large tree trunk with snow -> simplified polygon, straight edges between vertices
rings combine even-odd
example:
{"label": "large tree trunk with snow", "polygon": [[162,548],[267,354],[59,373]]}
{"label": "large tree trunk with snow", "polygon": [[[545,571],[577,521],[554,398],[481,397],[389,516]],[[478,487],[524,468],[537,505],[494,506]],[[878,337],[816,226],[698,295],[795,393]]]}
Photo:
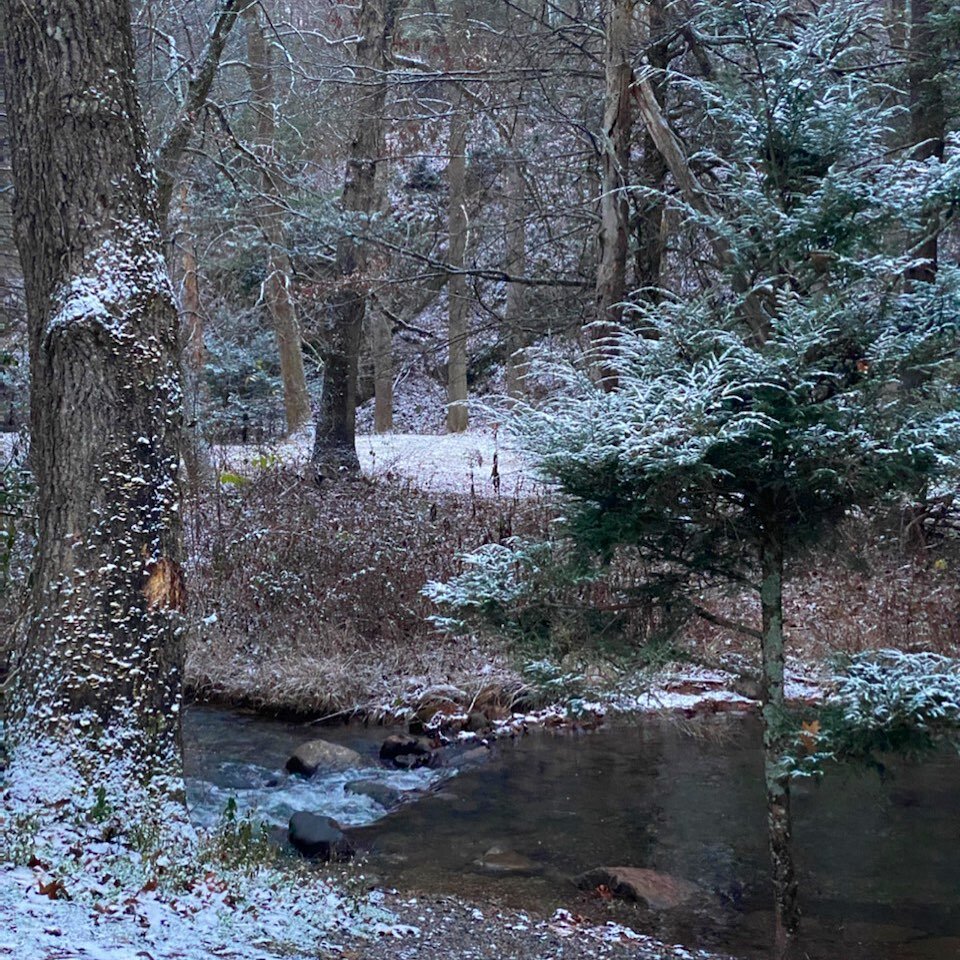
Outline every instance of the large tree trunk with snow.
{"label": "large tree trunk with snow", "polygon": [[629,208],[627,189],[629,182],[630,141],[632,118],[630,85],[632,78],[630,46],[634,0],[610,0],[606,13],[605,73],[606,85],[602,131],[600,136],[601,177],[599,245],[596,286],[596,320],[592,329],[592,338],[597,348],[596,369],[599,381],[606,391],[617,386],[617,375],[612,359],[614,348],[610,341],[622,317],[622,305],[626,292],[626,268],[628,244]]}
{"label": "large tree trunk with snow", "polygon": [[38,786],[57,768],[59,783],[69,784],[63,773],[75,773],[89,786],[101,782],[106,792],[134,787],[123,776],[163,789],[179,780],[179,715],[182,663],[181,614],[184,602],[177,478],[181,419],[177,311],[168,277],[136,82],[128,0],[48,0],[43,5],[6,0],[2,5],[8,70],[6,80],[15,190],[14,218],[28,304],[31,392],[31,462],[36,482],[39,520],[29,628],[14,665],[7,727],[14,750],[13,773],[29,762],[39,766]]}
{"label": "large tree trunk with snow", "polygon": [[287,428],[292,434],[310,422],[311,406],[306,381],[301,332],[290,287],[292,268],[284,240],[283,207],[280,201],[281,185],[273,170],[274,144],[276,129],[271,50],[264,37],[257,4],[251,3],[243,12],[246,23],[247,54],[252,107],[256,114],[257,141],[262,165],[262,192],[256,204],[256,216],[267,247],[267,275],[263,287],[263,296],[272,319],[278,346]]}
{"label": "large tree trunk with snow", "polygon": [[775,519],[770,519],[765,525],[760,539],[762,635],[762,712],[765,782],[767,802],[768,834],[774,892],[776,956],[782,960],[789,957],[799,926],[798,891],[792,852],[792,829],[789,780],[782,769],[785,710],[783,608],[784,532]]}
{"label": "large tree trunk with snow", "polygon": [[360,474],[360,466],[356,451],[356,399],[361,335],[366,306],[366,287],[369,282],[367,249],[358,234],[381,205],[378,193],[377,163],[384,153],[384,111],[387,93],[387,76],[396,20],[403,0],[364,0],[360,8],[355,59],[357,70],[355,128],[348,158],[342,206],[347,221],[345,232],[338,242],[336,261],[337,288],[330,305],[330,324],[325,336],[323,392],[317,418],[313,464],[317,479]]}

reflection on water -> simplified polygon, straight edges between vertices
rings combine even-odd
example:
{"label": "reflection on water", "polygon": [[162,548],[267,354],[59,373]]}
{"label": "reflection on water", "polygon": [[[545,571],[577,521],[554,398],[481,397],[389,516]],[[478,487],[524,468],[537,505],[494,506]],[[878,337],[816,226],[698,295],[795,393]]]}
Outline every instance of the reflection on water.
{"label": "reflection on water", "polygon": [[[364,830],[376,871],[399,887],[499,900],[508,905],[547,911],[561,905],[600,920],[608,914],[672,941],[715,948],[744,956],[769,957],[772,916],[768,877],[759,729],[755,722],[722,716],[682,729],[670,720],[649,718],[639,727],[620,727],[589,734],[559,736],[541,733],[498,745],[487,765],[434,785],[434,792]],[[875,772],[833,769],[822,782],[795,787],[794,836],[804,915],[803,957],[860,960],[957,960],[960,947],[960,760],[946,753],[921,763],[893,763],[882,781]],[[343,794],[344,779],[368,778],[372,772],[331,778],[322,784],[292,783],[277,772],[294,746],[318,731],[224,712],[194,709],[187,717],[187,759],[196,797],[208,815],[239,785],[248,802],[257,801],[281,822],[292,808],[328,812],[347,823],[365,823],[382,812],[371,800]],[[695,882],[703,890],[692,907],[661,915],[596,899],[575,889],[569,878],[600,864],[647,867]],[[531,876],[492,876],[475,865],[492,846],[516,852],[543,867]],[[385,730],[344,727],[322,729],[321,735],[356,748],[376,765],[376,750]],[[430,775],[380,772],[376,775],[406,788],[423,787]]]}

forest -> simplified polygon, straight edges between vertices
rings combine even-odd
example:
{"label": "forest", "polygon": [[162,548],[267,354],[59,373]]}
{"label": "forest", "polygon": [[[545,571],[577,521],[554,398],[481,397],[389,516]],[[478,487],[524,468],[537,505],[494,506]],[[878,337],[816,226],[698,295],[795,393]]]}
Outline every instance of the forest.
{"label": "forest", "polygon": [[0,957],[15,960],[589,960],[956,960],[960,942],[960,3],[934,0],[0,0]]}

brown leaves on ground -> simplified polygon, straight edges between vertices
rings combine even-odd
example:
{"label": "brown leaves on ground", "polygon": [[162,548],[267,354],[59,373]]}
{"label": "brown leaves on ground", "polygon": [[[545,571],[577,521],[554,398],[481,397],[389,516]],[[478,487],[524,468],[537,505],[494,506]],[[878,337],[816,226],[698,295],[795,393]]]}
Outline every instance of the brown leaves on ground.
{"label": "brown leaves on ground", "polygon": [[38,893],[53,900],[64,899],[70,899],[65,885],[62,880],[55,878],[46,883],[40,882],[38,885]]}
{"label": "brown leaves on ground", "polygon": [[820,724],[819,720],[808,721],[801,722],[801,728],[799,736],[800,742],[805,752],[812,755],[816,750],[818,738],[820,730]]}

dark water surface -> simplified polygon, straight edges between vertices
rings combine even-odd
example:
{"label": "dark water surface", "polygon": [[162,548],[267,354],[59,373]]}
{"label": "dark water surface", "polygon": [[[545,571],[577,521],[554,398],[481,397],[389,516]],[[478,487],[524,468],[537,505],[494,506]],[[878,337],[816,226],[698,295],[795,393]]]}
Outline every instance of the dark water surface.
{"label": "dark water surface", "polygon": [[[391,772],[377,768],[376,749],[389,730],[359,726],[308,728],[224,711],[194,708],[186,716],[186,749],[192,796],[200,819],[212,820],[231,796],[279,824],[296,808],[326,813],[349,825],[369,824],[357,833],[371,850],[368,870],[401,889],[458,894],[547,913],[561,906],[597,919],[613,918],[672,941],[753,958],[770,956],[771,921],[759,726],[754,721],[726,716],[679,725],[673,719],[647,718],[638,726],[618,726],[591,733],[557,735],[541,732],[496,745],[487,763],[442,780],[437,774]],[[916,763],[892,762],[882,779],[876,772],[833,767],[819,783],[804,783],[794,788],[794,841],[805,918],[801,955],[822,960],[958,960],[960,956],[960,759],[946,753]],[[601,864],[646,867],[696,883],[702,890],[691,906],[660,914],[592,898],[573,887],[570,877]],[[306,782],[288,778],[279,771],[295,745],[316,736],[346,744],[370,758],[370,770]],[[388,815],[368,798],[344,794],[346,781],[370,777],[426,795]],[[493,846],[528,857],[541,872],[533,876],[491,876],[475,864]]]}

